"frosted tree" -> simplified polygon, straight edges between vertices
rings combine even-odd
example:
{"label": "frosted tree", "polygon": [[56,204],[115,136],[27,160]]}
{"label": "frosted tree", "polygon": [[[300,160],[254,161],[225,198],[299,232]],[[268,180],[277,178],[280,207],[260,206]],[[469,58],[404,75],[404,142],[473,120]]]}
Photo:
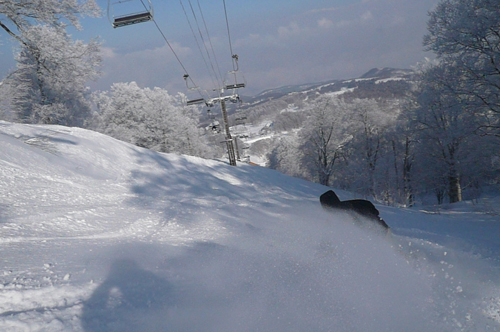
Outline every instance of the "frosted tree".
{"label": "frosted tree", "polygon": [[274,130],[277,132],[288,132],[292,131],[301,127],[305,119],[305,113],[300,111],[298,112],[282,112],[277,115],[274,120]]}
{"label": "frosted tree", "polygon": [[11,121],[15,119],[13,112],[11,108],[11,97],[14,91],[10,85],[5,83],[4,81],[0,81],[0,120]]}
{"label": "frosted tree", "polygon": [[303,141],[302,146],[304,153],[304,162],[320,184],[327,185],[329,184],[334,171],[334,167],[341,158],[346,144],[352,139],[352,135],[346,131],[347,122],[345,112],[346,108],[343,102],[334,97],[324,96],[315,101],[308,113],[308,117],[304,124],[304,128],[301,130],[300,135]]}
{"label": "frosted tree", "polygon": [[167,91],[159,88],[150,89],[148,88],[142,89],[134,82],[130,83],[117,83],[113,84],[110,91],[95,93],[93,98],[98,110],[94,117],[94,128],[99,131],[121,140],[128,142],[160,152],[171,152],[206,157],[213,157],[212,149],[208,146],[202,129],[197,128],[197,123],[190,114],[190,110],[185,105],[185,97],[181,95],[175,96],[170,95]]}
{"label": "frosted tree", "polygon": [[443,65],[454,68],[456,74],[452,80],[447,81],[448,77],[441,77],[437,76],[432,79],[440,80],[441,87],[450,91],[459,96],[462,102],[468,105],[470,111],[481,116],[481,123],[477,123],[483,132],[500,135],[500,2],[496,0],[442,0],[430,14],[428,25],[428,33],[424,38],[424,44],[428,49],[435,52]]}
{"label": "frosted tree", "polygon": [[395,174],[395,182],[397,201],[405,206],[413,206],[415,203],[415,188],[413,172],[416,158],[415,152],[418,141],[415,137],[415,129],[412,125],[409,116],[409,110],[416,106],[411,101],[404,104],[398,117],[394,125],[387,131],[387,141],[390,142],[390,148],[392,152]]}
{"label": "frosted tree", "polygon": [[45,24],[51,26],[64,26],[68,24],[80,29],[79,16],[83,15],[94,16],[100,15],[100,10],[97,4],[94,0],[87,0],[83,1],[73,0],[0,0],[0,28],[10,36],[26,47],[31,47],[23,35],[23,31],[31,25]]}
{"label": "frosted tree", "polygon": [[275,146],[269,154],[268,157],[269,162],[268,167],[279,171],[282,173],[292,176],[302,178],[306,178],[309,176],[303,168],[302,165],[302,161],[304,157],[304,153],[301,149],[299,137],[296,135],[287,135],[279,139]]}
{"label": "frosted tree", "polygon": [[99,75],[100,57],[100,45],[98,41],[92,39],[87,45],[81,41],[72,41],[63,28],[44,25],[28,26],[23,30],[22,37],[24,41],[17,56],[17,70],[9,76],[7,83],[13,87],[15,92],[12,98],[13,109],[21,121],[32,123],[43,123],[76,126],[83,126],[85,120],[90,114],[90,104],[87,99],[88,92],[85,84],[90,80],[96,79]]}
{"label": "frosted tree", "polygon": [[4,1],[0,0],[0,30],[4,32],[18,42],[18,70],[4,83],[13,85],[16,95],[13,99],[13,107],[23,121],[30,122],[55,123],[73,125],[82,125],[83,119],[88,111],[88,105],[81,97],[86,92],[80,81],[94,76],[98,60],[96,55],[97,41],[92,41],[87,45],[80,42],[72,43],[65,32],[66,26],[71,25],[80,30],[79,15],[99,16],[101,11],[94,0],[79,1],[75,0],[12,0]]}
{"label": "frosted tree", "polygon": [[381,107],[377,101],[373,99],[354,99],[349,105],[350,124],[349,129],[354,137],[350,145],[350,169],[356,173],[354,186],[356,190],[371,196],[377,196],[377,179],[376,172],[379,166],[379,163],[388,147],[388,143],[386,139],[386,133],[389,127],[394,124],[397,113],[392,107]]}
{"label": "frosted tree", "polygon": [[[450,92],[441,82],[452,80],[456,77],[455,68],[440,64],[425,71],[421,76],[421,82],[417,94],[418,107],[413,110],[413,125],[417,130],[420,143],[421,154],[430,157],[432,161],[421,171],[432,174],[425,179],[427,183],[434,182],[443,183],[443,178],[447,184],[446,190],[450,203],[462,201],[461,170],[465,166],[463,162],[472,149],[477,148],[470,144],[476,137],[475,133],[478,127],[478,119],[472,112],[468,112],[466,100],[463,100],[462,96],[467,99],[467,96],[459,95]],[[439,193],[444,190],[436,186]]]}

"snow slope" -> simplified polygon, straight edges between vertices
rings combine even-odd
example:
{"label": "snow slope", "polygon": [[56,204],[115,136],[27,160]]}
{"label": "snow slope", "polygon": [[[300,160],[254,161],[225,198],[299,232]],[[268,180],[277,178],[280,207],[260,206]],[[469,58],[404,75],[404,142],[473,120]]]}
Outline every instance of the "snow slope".
{"label": "snow slope", "polygon": [[[500,218],[494,204],[499,200],[471,205],[467,203],[438,211],[403,210],[389,207],[378,207],[394,233],[389,235],[355,221],[349,215],[335,214],[322,210],[317,197],[328,188],[292,178],[264,168],[244,164],[232,167],[220,161],[151,152],[87,130],[55,126],[34,126],[0,122],[0,331],[340,331],[500,331],[500,247],[499,242]],[[342,199],[350,198],[348,193],[340,193]]]}

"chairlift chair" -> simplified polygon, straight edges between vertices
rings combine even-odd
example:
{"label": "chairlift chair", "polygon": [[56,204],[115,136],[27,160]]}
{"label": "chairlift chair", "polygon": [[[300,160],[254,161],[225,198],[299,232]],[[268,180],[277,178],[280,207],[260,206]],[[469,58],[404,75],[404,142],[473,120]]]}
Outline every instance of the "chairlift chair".
{"label": "chairlift chair", "polygon": [[108,0],[108,17],[114,29],[115,28],[136,24],[153,20],[153,8],[150,0],[121,0],[112,2],[112,0]]}
{"label": "chairlift chair", "polygon": [[221,129],[220,124],[215,124],[217,125],[212,126],[212,131],[215,133],[220,133],[221,131]]}
{"label": "chairlift chair", "polygon": [[221,131],[221,127],[219,122],[217,121],[213,121],[210,125],[213,132],[219,133]]}
{"label": "chairlift chair", "polygon": [[235,118],[235,122],[237,125],[241,125],[245,126],[247,117],[245,116],[241,116],[243,117],[237,117]]}
{"label": "chairlift chair", "polygon": [[188,100],[187,102],[187,106],[189,106],[197,104],[205,103],[205,99],[204,98],[200,98],[198,99]]}
{"label": "chairlift chair", "polygon": [[237,89],[241,88],[245,88],[245,83],[237,83],[235,84],[230,84],[225,86],[226,89],[229,90]]}
{"label": "chairlift chair", "polygon": [[214,120],[205,128],[206,131],[210,131],[214,133],[220,133],[221,131],[221,126],[219,122],[220,121]]}
{"label": "chairlift chair", "polygon": [[240,72],[239,67],[238,60],[239,58],[237,54],[235,54],[231,57],[234,59],[235,69],[227,73],[224,81],[228,82],[232,75],[234,79],[234,84],[227,84],[225,83],[225,89],[228,90],[235,90],[241,88],[245,88],[246,84],[245,79],[242,73]]}
{"label": "chairlift chair", "polygon": [[212,120],[214,120],[216,116],[215,114],[211,113],[211,110],[209,109],[207,109],[207,117]]}
{"label": "chairlift chair", "polygon": [[[200,98],[196,99],[188,100],[187,103],[188,106],[192,105],[205,103],[206,105],[206,100],[203,98]],[[189,75],[188,74],[184,74],[183,77],[185,81],[186,86],[188,90],[199,90],[199,87],[195,86],[189,86],[188,79],[189,79]],[[194,83],[192,80],[191,81]]]}

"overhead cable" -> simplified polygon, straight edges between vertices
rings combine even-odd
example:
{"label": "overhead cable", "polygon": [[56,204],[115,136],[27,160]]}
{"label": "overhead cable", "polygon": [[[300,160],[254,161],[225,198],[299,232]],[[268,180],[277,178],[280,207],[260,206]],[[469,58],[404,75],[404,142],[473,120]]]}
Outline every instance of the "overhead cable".
{"label": "overhead cable", "polygon": [[[184,76],[188,77],[189,79],[195,87],[197,86],[192,78],[190,77],[188,72],[186,68],[170,43],[154,18],[152,20],[158,30],[175,57],[178,62],[183,70],[185,74]],[[140,0],[143,5],[146,10],[147,8],[145,4],[144,4],[143,0]],[[200,95],[203,97],[203,96],[199,90]]]}
{"label": "overhead cable", "polygon": [[[182,0],[179,0],[179,1],[184,12],[185,16],[190,28],[197,45],[198,49],[206,67],[209,73],[209,75],[215,88],[217,89],[219,85],[218,85],[214,79],[206,58],[204,54],[200,45],[200,43],[188,15]],[[190,0],[188,0],[195,22],[198,28],[198,33],[199,31],[203,44],[204,40],[198,23]],[[205,48],[206,50],[206,44],[205,46],[204,44]]]}
{"label": "overhead cable", "polygon": [[199,0],[197,0],[198,7],[204,24],[205,29],[209,42],[214,59],[214,60],[216,64],[219,76],[221,82],[223,82],[223,77],[221,73],[220,67],[214,49],[211,39],[208,29],[203,12],[201,8]]}
{"label": "overhead cable", "polygon": [[[207,45],[199,24],[198,20],[191,2],[191,0],[188,0],[191,10],[197,26],[199,34],[206,52],[208,58],[213,72],[217,82],[217,74],[214,67]],[[223,85],[221,81],[217,88],[215,89],[219,89]],[[202,7],[199,6],[200,11]],[[199,5],[199,1],[198,4]]]}
{"label": "overhead cable", "polygon": [[233,51],[231,38],[229,24],[227,12],[226,4],[225,0],[223,0],[224,10],[226,23],[228,38],[230,51],[233,64],[233,70],[236,71],[236,66],[234,58],[234,54]]}

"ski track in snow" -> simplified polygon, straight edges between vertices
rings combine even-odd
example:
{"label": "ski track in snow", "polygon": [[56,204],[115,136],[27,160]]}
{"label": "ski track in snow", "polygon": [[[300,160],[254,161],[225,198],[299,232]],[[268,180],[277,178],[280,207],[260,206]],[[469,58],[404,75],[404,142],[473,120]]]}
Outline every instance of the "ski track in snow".
{"label": "ski track in snow", "polygon": [[[461,206],[437,212],[379,207],[383,216],[392,228],[393,235],[385,235],[366,226],[355,225],[351,216],[324,212],[317,199],[327,188],[259,167],[246,165],[228,166],[225,162],[151,152],[87,130],[54,126],[19,125],[0,121],[0,244],[2,269],[0,273],[0,331],[15,331],[308,331],[500,331],[500,273],[498,233],[500,217],[491,211],[496,199],[483,206]],[[350,193],[339,192],[344,200]]]}

